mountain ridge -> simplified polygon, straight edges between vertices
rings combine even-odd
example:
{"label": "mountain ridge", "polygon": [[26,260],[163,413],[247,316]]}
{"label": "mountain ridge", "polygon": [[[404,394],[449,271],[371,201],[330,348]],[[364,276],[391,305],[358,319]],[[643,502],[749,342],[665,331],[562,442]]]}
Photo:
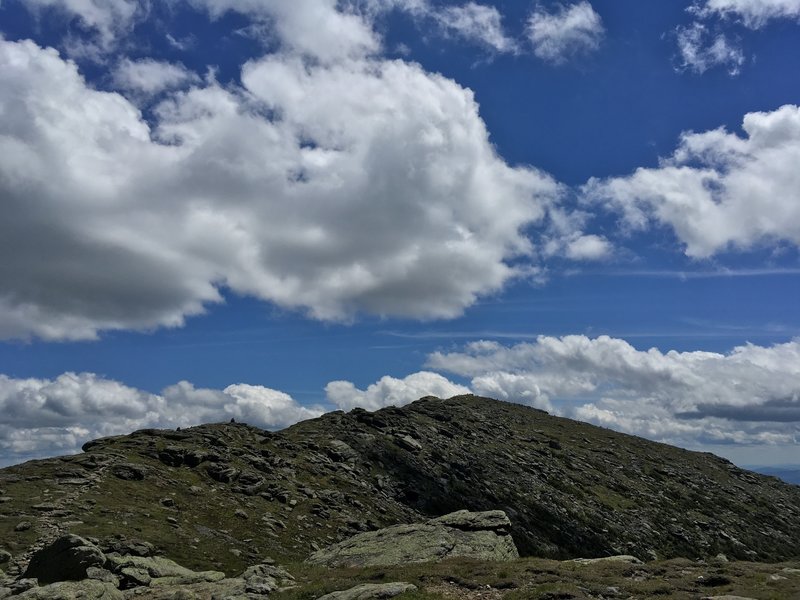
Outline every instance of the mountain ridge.
{"label": "mountain ridge", "polygon": [[403,407],[330,413],[272,433],[239,422],[203,425],[182,430],[145,430],[86,443],[83,454],[35,461],[0,470],[0,538],[18,563],[54,535],[67,532],[94,538],[106,547],[145,540],[188,567],[237,572],[266,553],[280,561],[302,560],[316,550],[358,533],[401,523],[417,522],[459,510],[505,510],[511,521],[513,538],[522,555],[564,559],[629,553],[642,559],[713,556],[720,553],[744,560],[775,561],[800,557],[800,488],[737,467],[725,459],[661,444],[548,414],[531,408],[472,395],[445,399],[427,397]]}

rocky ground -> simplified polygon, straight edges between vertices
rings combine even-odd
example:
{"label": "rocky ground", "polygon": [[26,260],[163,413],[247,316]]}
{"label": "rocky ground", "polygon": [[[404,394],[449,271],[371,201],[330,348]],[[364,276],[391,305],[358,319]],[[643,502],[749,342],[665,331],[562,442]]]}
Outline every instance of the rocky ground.
{"label": "rocky ground", "polygon": [[267,559],[232,577],[218,571],[192,571],[167,558],[152,555],[153,547],[143,542],[117,546],[105,552],[93,541],[73,535],[62,536],[33,554],[24,571],[0,577],[0,600],[72,600],[84,597],[99,600],[151,599],[158,600],[261,600],[269,596],[290,600],[370,600],[382,598],[427,599],[578,599],[595,600],[653,598],[736,600],[766,599],[785,600],[800,598],[800,563],[774,564],[731,562],[723,554],[704,561],[675,560],[644,563],[630,555],[556,561],[520,559],[508,531],[510,523],[502,511],[478,513],[462,511],[421,523],[399,525],[355,536],[311,555],[304,563],[291,565],[288,570]]}

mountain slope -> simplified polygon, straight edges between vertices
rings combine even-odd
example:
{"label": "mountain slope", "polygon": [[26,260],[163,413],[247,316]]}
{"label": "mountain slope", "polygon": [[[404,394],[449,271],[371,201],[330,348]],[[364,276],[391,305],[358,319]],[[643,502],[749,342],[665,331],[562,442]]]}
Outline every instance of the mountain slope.
{"label": "mountain slope", "polygon": [[471,396],[448,399],[427,398],[404,407],[331,413],[275,433],[236,423],[205,425],[181,431],[147,430],[88,443],[82,455],[26,463],[0,471],[0,538],[16,560],[23,561],[29,549],[64,530],[97,538],[106,549],[138,538],[154,543],[168,556],[193,568],[213,568],[234,572],[266,555],[282,561],[301,560],[315,550],[361,531],[437,516],[460,509],[506,511],[512,522],[512,534],[521,554],[561,558],[626,553],[649,559],[655,557],[726,555],[743,559],[769,561],[800,557],[800,488],[738,468],[710,454],[695,453],[562,418],[522,406]]}

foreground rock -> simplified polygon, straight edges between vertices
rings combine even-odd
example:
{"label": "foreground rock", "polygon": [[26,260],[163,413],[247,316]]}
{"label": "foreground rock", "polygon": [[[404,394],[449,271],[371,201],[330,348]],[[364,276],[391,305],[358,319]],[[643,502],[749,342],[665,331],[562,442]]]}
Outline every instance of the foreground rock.
{"label": "foreground rock", "polygon": [[491,561],[505,561],[520,557],[509,532],[510,521],[503,511],[471,512],[463,510],[418,524],[398,525],[357,535],[313,554],[307,559],[308,563],[337,567],[346,566],[351,567],[389,565],[437,561],[457,557]]}
{"label": "foreground rock", "polygon": [[569,561],[582,565],[589,565],[599,563],[606,563],[610,562],[615,563],[641,564],[641,561],[637,557],[630,555],[614,555],[614,556],[595,558],[580,558]]}
{"label": "foreground rock", "polygon": [[89,600],[124,600],[124,595],[111,584],[93,580],[59,582],[40,587],[34,587],[20,594],[12,596],[16,600],[73,600],[78,598]]}
{"label": "foreground rock", "polygon": [[83,580],[87,577],[87,569],[93,567],[102,567],[106,561],[104,554],[94,545],[77,535],[66,535],[59,538],[52,544],[34,553],[23,577],[29,579],[35,578],[41,583],[48,583]]}
{"label": "foreground rock", "polygon": [[[288,572],[270,562],[248,567],[239,577],[228,578],[220,571],[193,571],[165,557],[126,555],[113,552],[106,555],[90,541],[75,535],[66,535],[34,554],[26,571],[17,580],[8,582],[7,588],[0,585],[0,599],[9,598],[24,600],[72,600],[80,598],[90,600],[120,600],[133,597],[170,600],[199,600],[226,599],[247,600],[266,596],[275,591],[294,586],[294,579]],[[133,546],[138,550],[150,551],[151,545],[144,543]]]}
{"label": "foreground rock", "polygon": [[346,590],[333,592],[320,597],[318,600],[374,600],[391,598],[404,593],[417,590],[416,586],[412,584],[401,582],[392,582],[383,584],[363,584]]}

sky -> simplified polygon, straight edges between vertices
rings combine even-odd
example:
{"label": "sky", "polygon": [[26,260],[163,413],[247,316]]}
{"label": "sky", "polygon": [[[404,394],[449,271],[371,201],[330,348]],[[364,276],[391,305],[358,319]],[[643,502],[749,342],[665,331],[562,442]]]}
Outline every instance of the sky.
{"label": "sky", "polygon": [[425,395],[477,394],[528,405],[630,434],[724,456],[741,465],[786,465],[800,462],[800,0],[596,0],[471,2],[418,0],[0,0],[0,465],[77,451],[86,440],[148,427],[179,427],[231,418],[274,430],[330,410],[402,405]]}

